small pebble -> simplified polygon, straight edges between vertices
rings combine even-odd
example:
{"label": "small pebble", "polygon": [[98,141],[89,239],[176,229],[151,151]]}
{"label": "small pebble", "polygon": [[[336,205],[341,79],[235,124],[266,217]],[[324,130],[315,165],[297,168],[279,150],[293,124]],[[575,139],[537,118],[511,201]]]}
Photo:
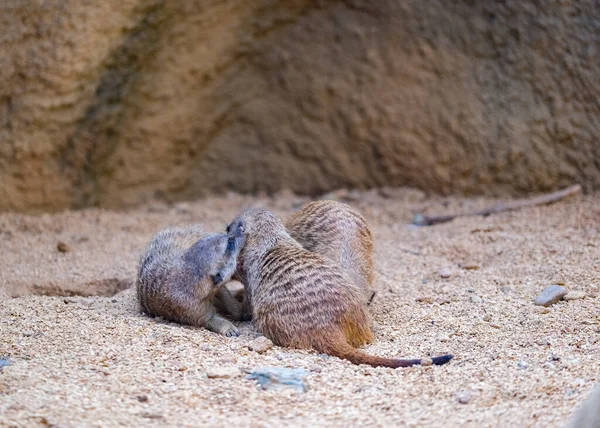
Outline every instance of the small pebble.
{"label": "small pebble", "polygon": [[441,268],[439,272],[440,277],[445,278],[450,278],[451,276],[452,275],[450,270],[446,268]]}
{"label": "small pebble", "polygon": [[429,296],[427,296],[417,297],[416,301],[420,303],[433,303],[433,298]]}
{"label": "small pebble", "polygon": [[457,393],[457,399],[460,404],[467,404],[470,402],[473,395],[472,391],[471,391],[465,390],[467,391],[461,391]]}
{"label": "small pebble", "polygon": [[535,299],[534,304],[538,306],[549,306],[557,302],[563,298],[569,291],[564,287],[555,284],[549,286],[545,288],[539,296]]}
{"label": "small pebble", "polygon": [[581,291],[569,291],[563,298],[563,299],[568,301],[570,300],[584,299],[587,295],[585,292]]}
{"label": "small pebble", "polygon": [[512,292],[512,289],[510,287],[506,286],[502,286],[500,289],[503,293],[508,294]]}
{"label": "small pebble", "polygon": [[5,367],[10,365],[10,363],[7,359],[3,358],[0,358],[0,371]]}
{"label": "small pebble", "polygon": [[235,366],[223,366],[219,367],[212,367],[207,369],[206,372],[208,378],[230,378],[235,377],[241,375],[239,368]]}
{"label": "small pebble", "polygon": [[449,337],[449,336],[445,334],[441,334],[437,336],[436,339],[441,342],[448,342],[450,338]]}
{"label": "small pebble", "polygon": [[33,336],[33,331],[27,330],[25,331],[23,331],[22,334],[23,336],[28,337]]}
{"label": "small pebble", "polygon": [[427,280],[428,282],[427,278],[423,278],[422,280],[422,284],[427,284]]}
{"label": "small pebble", "polygon": [[71,251],[71,247],[69,245],[62,241],[59,241],[56,246],[56,247],[59,252],[66,253]]}
{"label": "small pebble", "polygon": [[428,357],[426,357],[421,359],[421,366],[431,366],[433,363],[432,359]]}
{"label": "small pebble", "polygon": [[477,270],[480,268],[478,264],[470,262],[469,262],[462,264],[461,267],[466,270]]}
{"label": "small pebble", "polygon": [[284,356],[281,354],[277,354],[276,358],[279,360],[283,360]]}
{"label": "small pebble", "polygon": [[309,370],[314,373],[320,373],[322,372],[322,368],[318,366],[315,365],[310,367]]}
{"label": "small pebble", "polygon": [[517,364],[517,365],[519,368],[524,370],[528,368],[529,366],[529,364],[527,362],[523,361],[519,361]]}
{"label": "small pebble", "polygon": [[484,300],[480,297],[476,295],[472,295],[470,299],[472,303],[482,303],[483,301]]}
{"label": "small pebble", "polygon": [[205,351],[209,350],[210,349],[210,345],[205,343],[205,344],[200,345],[200,350]]}
{"label": "small pebble", "polygon": [[263,336],[261,336],[251,341],[248,345],[248,349],[252,351],[254,351],[260,354],[264,353],[264,352],[273,347],[273,342],[267,338]]}
{"label": "small pebble", "polygon": [[486,314],[485,316],[484,314],[483,321],[488,322],[490,322],[492,318],[489,314]]}
{"label": "small pebble", "polygon": [[148,397],[145,395],[140,395],[136,397],[139,402],[146,402],[148,401]]}
{"label": "small pebble", "polygon": [[157,413],[146,412],[141,413],[141,417],[149,419],[162,419],[165,417],[161,414]]}

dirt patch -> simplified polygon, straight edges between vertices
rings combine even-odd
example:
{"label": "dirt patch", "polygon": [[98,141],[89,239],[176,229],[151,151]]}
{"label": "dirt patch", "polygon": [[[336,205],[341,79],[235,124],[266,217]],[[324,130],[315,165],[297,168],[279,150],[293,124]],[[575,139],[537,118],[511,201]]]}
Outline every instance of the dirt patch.
{"label": "dirt patch", "polygon": [[579,182],[589,191],[600,187],[600,104],[600,63],[595,60],[600,39],[600,11],[593,0],[537,2],[458,1],[365,1],[196,1],[126,0],[115,3],[68,0],[53,4],[27,0],[6,0],[0,6],[0,23],[6,35],[1,38],[0,87],[0,210],[42,211],[95,205],[114,208],[128,207],[157,197],[180,200],[228,190],[251,193],[287,189],[311,195],[340,187],[411,186],[435,193],[513,194],[555,189]]}
{"label": "dirt patch", "polygon": [[[0,371],[0,425],[64,424],[145,426],[157,422],[170,425],[309,426],[323,425],[432,426],[540,426],[561,427],[600,379],[597,360],[600,349],[599,311],[600,277],[600,194],[573,197],[555,204],[485,217],[463,218],[436,226],[417,228],[408,224],[416,212],[430,214],[483,208],[495,202],[487,199],[427,198],[417,190],[388,189],[365,192],[345,192],[345,197],[370,221],[374,231],[377,296],[369,308],[377,325],[374,342],[364,350],[375,355],[413,358],[450,352],[456,356],[447,366],[397,370],[356,366],[332,357],[275,346],[260,354],[249,348],[258,334],[250,323],[239,323],[240,338],[226,338],[206,331],[141,316],[132,287],[110,297],[50,297],[46,296],[0,297],[0,356],[10,363]],[[172,205],[157,203],[121,213],[95,209],[40,216],[0,214],[0,290],[19,284],[99,284],[116,278],[130,284],[134,281],[139,254],[156,230],[173,223],[201,222],[211,229],[221,230],[238,211],[248,206],[264,206],[285,217],[307,199],[288,194],[256,198],[234,195]],[[306,394],[261,390],[243,373],[263,365],[308,369]],[[555,283],[586,294],[583,298],[559,302],[547,308],[533,306],[533,300],[547,285]],[[209,378],[207,374],[227,366],[226,378]],[[56,247],[58,241],[67,243],[72,251],[62,254]]]}
{"label": "dirt patch", "polygon": [[6,287],[5,292],[9,297],[18,297],[28,295],[55,296],[102,296],[109,297],[135,285],[130,279],[109,278],[99,280],[82,283],[75,282],[64,284],[54,284],[50,281],[41,285],[37,284],[32,285],[17,283],[12,283]]}

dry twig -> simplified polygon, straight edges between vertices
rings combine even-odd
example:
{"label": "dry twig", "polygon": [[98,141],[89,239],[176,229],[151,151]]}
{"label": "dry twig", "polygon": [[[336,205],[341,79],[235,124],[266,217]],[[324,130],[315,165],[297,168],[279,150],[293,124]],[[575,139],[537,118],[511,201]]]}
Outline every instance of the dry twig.
{"label": "dry twig", "polygon": [[536,197],[523,199],[511,202],[503,203],[499,203],[495,205],[479,211],[468,212],[455,214],[428,216],[417,214],[413,220],[413,224],[420,226],[427,226],[447,222],[459,217],[472,216],[487,216],[492,214],[515,210],[524,208],[534,206],[552,203],[567,197],[581,192],[581,186],[577,184],[555,192],[540,195]]}

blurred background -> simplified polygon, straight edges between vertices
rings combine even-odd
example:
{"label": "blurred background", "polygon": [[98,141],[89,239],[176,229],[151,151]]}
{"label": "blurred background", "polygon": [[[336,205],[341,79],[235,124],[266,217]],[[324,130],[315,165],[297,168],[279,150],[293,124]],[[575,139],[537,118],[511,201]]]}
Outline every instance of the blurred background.
{"label": "blurred background", "polygon": [[160,0],[81,1],[3,0],[0,9],[0,211],[42,212],[96,206],[121,209],[156,198],[175,202],[228,191],[255,193],[287,189],[310,196],[344,187],[410,186],[435,194],[512,196],[552,190],[579,182],[587,193],[600,187],[600,7],[597,0],[500,1],[496,0],[376,0],[331,1],[289,0],[188,0],[179,2]]}

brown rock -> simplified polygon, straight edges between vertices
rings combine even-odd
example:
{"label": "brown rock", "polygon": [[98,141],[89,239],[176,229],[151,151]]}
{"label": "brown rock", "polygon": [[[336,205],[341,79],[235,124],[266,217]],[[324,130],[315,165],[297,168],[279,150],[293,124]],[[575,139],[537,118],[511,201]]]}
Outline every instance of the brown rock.
{"label": "brown rock", "polygon": [[63,241],[59,241],[56,246],[57,250],[60,252],[64,253],[71,252],[72,250],[70,246],[64,242]]}
{"label": "brown rock", "polygon": [[[113,2],[69,0],[53,2],[6,0],[0,2],[0,25],[5,35],[0,73],[0,210],[49,210],[94,205],[119,208],[159,196],[165,199],[187,198],[232,189],[242,192],[289,190],[316,195],[339,188],[411,185],[440,193],[522,193],[557,188],[566,182],[579,182],[588,190],[600,188],[600,146],[592,136],[600,134],[598,95],[600,88],[600,70],[591,59],[598,30],[591,24],[600,18],[593,1],[575,2],[549,11],[543,3],[482,1],[480,10],[462,1],[448,10],[443,0],[401,2],[357,0],[348,8],[333,2],[298,1],[284,7],[273,7],[271,0],[254,0],[232,9],[222,2],[164,2],[141,0]],[[547,15],[553,26],[540,26],[534,38],[527,17]],[[583,81],[590,97],[567,96],[579,93]],[[494,114],[472,114],[483,106]],[[476,80],[463,70],[479,70]],[[517,115],[505,105],[519,106]],[[143,150],[132,141],[144,140]],[[506,52],[498,56],[499,42]],[[380,37],[369,36],[375,27]]]}
{"label": "brown rock", "polygon": [[460,265],[462,269],[467,270],[477,270],[481,267],[477,264],[472,262],[467,262]]}
{"label": "brown rock", "polygon": [[273,347],[273,342],[267,338],[263,336],[261,336],[251,341],[248,345],[248,349],[252,351],[254,351],[260,354],[264,353],[264,352]]}
{"label": "brown rock", "polygon": [[231,366],[225,365],[227,366],[211,367],[206,369],[206,374],[208,378],[230,378],[239,376],[242,374],[239,368],[235,366]]}

